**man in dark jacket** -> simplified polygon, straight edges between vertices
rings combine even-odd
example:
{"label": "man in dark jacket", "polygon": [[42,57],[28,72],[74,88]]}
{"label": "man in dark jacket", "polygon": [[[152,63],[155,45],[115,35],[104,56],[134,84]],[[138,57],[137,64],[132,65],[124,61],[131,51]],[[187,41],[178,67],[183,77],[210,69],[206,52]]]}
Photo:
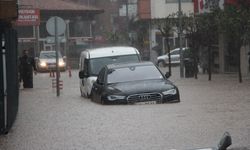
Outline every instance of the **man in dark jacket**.
{"label": "man in dark jacket", "polygon": [[19,58],[19,65],[20,77],[20,81],[23,81],[23,87],[26,88],[33,88],[33,68],[34,70],[35,75],[36,73],[36,67],[34,58],[29,56],[28,54],[28,50],[24,50],[23,52],[23,56]]}

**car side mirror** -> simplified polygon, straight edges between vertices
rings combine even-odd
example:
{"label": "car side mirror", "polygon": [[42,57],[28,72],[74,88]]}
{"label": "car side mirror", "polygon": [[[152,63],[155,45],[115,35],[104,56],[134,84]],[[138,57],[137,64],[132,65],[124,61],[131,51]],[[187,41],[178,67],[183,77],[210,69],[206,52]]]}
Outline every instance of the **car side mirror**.
{"label": "car side mirror", "polygon": [[103,82],[99,82],[101,81],[97,78],[96,83],[100,85],[104,85],[104,83]]}
{"label": "car side mirror", "polygon": [[227,132],[225,132],[218,145],[218,150],[225,150],[232,144],[232,140],[230,134]]}
{"label": "car side mirror", "polygon": [[89,77],[87,76],[89,75],[86,75],[84,71],[79,71],[79,78],[81,79]]}
{"label": "car side mirror", "polygon": [[165,76],[167,79],[171,76],[170,72],[166,72]]}

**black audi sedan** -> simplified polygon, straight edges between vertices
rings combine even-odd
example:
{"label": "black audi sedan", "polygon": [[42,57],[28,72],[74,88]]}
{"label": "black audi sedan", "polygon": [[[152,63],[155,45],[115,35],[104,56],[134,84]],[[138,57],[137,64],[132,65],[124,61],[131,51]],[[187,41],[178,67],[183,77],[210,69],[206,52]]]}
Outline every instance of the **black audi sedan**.
{"label": "black audi sedan", "polygon": [[168,80],[168,73],[164,76],[158,68],[151,62],[143,62],[139,63],[115,64],[107,65],[102,68],[95,83],[93,85],[92,89],[91,100],[98,102],[102,104],[154,104],[172,102],[180,102],[179,90],[173,83]]}

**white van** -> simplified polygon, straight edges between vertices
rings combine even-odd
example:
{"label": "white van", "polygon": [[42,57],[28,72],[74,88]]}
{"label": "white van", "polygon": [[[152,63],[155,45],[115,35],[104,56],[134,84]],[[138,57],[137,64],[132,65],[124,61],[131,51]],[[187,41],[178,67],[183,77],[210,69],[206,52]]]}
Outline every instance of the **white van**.
{"label": "white van", "polygon": [[91,94],[92,86],[93,84],[96,80],[100,70],[107,64],[133,62],[137,62],[141,61],[140,53],[139,52],[136,48],[132,47],[125,47],[119,46],[121,47],[116,46],[118,47],[108,47],[92,49],[88,49],[82,52],[81,53],[79,65],[79,69],[80,87],[80,91],[82,96],[89,97]]}

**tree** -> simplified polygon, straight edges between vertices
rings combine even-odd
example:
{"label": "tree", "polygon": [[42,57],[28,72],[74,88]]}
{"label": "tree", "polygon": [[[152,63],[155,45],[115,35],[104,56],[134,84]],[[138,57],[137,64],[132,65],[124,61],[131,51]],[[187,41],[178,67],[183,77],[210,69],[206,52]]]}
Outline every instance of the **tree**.
{"label": "tree", "polygon": [[190,16],[184,15],[183,16],[183,28],[181,29],[184,29],[185,35],[188,40],[188,46],[190,49],[190,53],[188,57],[192,59],[194,62],[193,68],[195,80],[196,79],[198,78],[198,56],[199,48],[201,44],[200,38],[201,36],[199,31],[198,33],[198,24],[196,16],[193,14],[188,15]]}
{"label": "tree", "polygon": [[199,51],[200,47],[205,48],[207,48],[208,54],[209,55],[204,58],[208,64],[208,80],[211,81],[212,73],[212,55],[211,57],[212,46],[218,39],[218,18],[216,14],[218,12],[214,9],[215,10],[209,13],[195,14],[190,14],[189,16],[185,15],[183,18],[183,28],[185,32],[186,37],[187,37],[189,42],[189,46],[191,50],[191,56],[194,62],[193,70],[195,74],[195,78],[197,79],[199,55]]}
{"label": "tree", "polygon": [[237,63],[239,80],[240,84],[242,81],[241,64],[240,59],[241,61],[240,51],[241,47],[245,44],[249,42],[250,38],[250,2],[245,0],[237,0],[233,3],[227,3],[227,5],[225,5],[224,11],[220,11],[220,29],[223,34],[224,34],[232,49],[237,52]]}
{"label": "tree", "polygon": [[162,36],[165,38],[168,52],[168,58],[169,58],[168,60],[169,74],[172,75],[171,66],[171,62],[170,49],[170,45],[169,38],[172,37],[174,30],[175,32],[174,26],[175,28],[177,24],[176,15],[177,17],[177,13],[174,13],[167,16],[167,17],[162,19],[158,19],[152,20],[152,24],[157,26],[158,30],[160,31]]}
{"label": "tree", "polygon": [[218,42],[218,35],[219,37],[218,30],[218,19],[217,15],[218,9],[217,10],[213,10],[212,12],[200,14],[201,15],[197,16],[197,26],[199,34],[200,42],[203,47],[207,47],[208,55],[208,80],[211,81],[212,75],[212,46],[213,44]]}

